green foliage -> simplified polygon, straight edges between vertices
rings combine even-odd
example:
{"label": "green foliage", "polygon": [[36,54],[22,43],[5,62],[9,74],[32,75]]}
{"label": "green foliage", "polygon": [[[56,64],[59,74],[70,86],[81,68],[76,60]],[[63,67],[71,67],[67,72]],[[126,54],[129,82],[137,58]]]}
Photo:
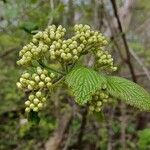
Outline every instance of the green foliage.
{"label": "green foliage", "polygon": [[92,69],[91,69],[84,67],[78,67],[74,69],[66,76],[66,81],[69,86],[72,90],[74,94],[76,102],[81,105],[87,103],[91,98],[92,94],[93,94],[100,88],[106,83],[106,81],[104,77],[99,75],[97,72]]}
{"label": "green foliage", "polygon": [[109,77],[108,75],[107,80],[107,89],[108,91],[112,96],[121,100],[124,100],[126,103],[141,109],[141,110],[150,111],[150,96],[148,92],[146,91],[140,86],[135,83],[132,82],[126,79],[119,77],[111,76]]}
{"label": "green foliage", "polygon": [[40,119],[37,112],[31,111],[30,112],[28,115],[28,120],[34,125],[39,124],[40,120]]}
{"label": "green foliage", "polygon": [[138,132],[138,136],[139,138],[138,142],[138,146],[140,150],[146,150],[150,149],[150,128],[147,128],[143,130]]}

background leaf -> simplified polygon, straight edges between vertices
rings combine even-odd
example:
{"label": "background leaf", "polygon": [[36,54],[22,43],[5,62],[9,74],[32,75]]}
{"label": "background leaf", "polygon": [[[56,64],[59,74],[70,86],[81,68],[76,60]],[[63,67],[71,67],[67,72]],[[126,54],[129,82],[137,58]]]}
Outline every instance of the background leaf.
{"label": "background leaf", "polygon": [[108,75],[107,79],[107,83],[108,87],[107,88],[109,93],[116,98],[120,99],[125,101],[126,103],[141,109],[143,110],[150,111],[150,97],[149,93],[140,86],[135,83],[132,82],[126,79],[119,77],[111,76],[110,78]]}
{"label": "background leaf", "polygon": [[34,125],[35,125],[39,124],[40,120],[39,115],[38,117],[38,112],[31,111],[28,115],[28,121],[32,123]]}
{"label": "background leaf", "polygon": [[69,87],[71,87],[75,97],[76,102],[82,105],[83,104],[87,103],[91,98],[92,94],[94,94],[95,93],[97,89],[101,88],[102,85],[106,83],[106,81],[105,77],[101,76],[95,71],[92,69],[87,68],[83,67],[77,67],[69,73],[66,77],[66,82],[68,83]]}

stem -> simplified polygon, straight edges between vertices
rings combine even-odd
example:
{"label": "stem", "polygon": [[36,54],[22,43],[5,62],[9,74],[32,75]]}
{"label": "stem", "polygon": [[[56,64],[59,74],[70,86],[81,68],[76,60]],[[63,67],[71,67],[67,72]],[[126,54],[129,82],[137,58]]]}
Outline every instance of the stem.
{"label": "stem", "polygon": [[49,67],[43,63],[39,61],[39,64],[43,67],[47,68],[47,69],[59,74],[64,75],[66,74],[62,72],[54,69],[50,67]]}
{"label": "stem", "polygon": [[86,107],[85,107],[83,112],[82,115],[82,120],[80,130],[78,137],[77,146],[78,146],[78,150],[81,150],[82,148],[82,141],[85,129],[85,128],[87,121],[88,108]]}

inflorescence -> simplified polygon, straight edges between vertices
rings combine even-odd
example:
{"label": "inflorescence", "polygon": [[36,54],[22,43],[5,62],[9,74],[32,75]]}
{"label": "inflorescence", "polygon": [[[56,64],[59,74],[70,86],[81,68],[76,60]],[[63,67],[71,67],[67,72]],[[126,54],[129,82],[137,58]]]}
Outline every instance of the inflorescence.
{"label": "inflorescence", "polygon": [[[54,69],[48,69],[44,66],[49,66],[52,64],[59,64],[61,72],[68,65],[72,65],[79,60],[81,56],[85,55],[89,53],[93,53],[96,59],[95,64],[96,66],[104,68],[110,71],[114,71],[117,69],[113,63],[113,59],[108,52],[104,50],[105,47],[108,43],[105,37],[101,33],[97,31],[93,31],[90,26],[86,25],[79,24],[74,26],[74,34],[71,38],[67,39],[65,37],[66,29],[60,25],[57,27],[54,25],[48,26],[43,32],[41,31],[34,35],[32,41],[28,45],[24,46],[22,50],[18,53],[21,58],[16,64],[24,66],[28,68],[37,67],[32,71],[27,71],[24,73],[22,75],[19,82],[17,82],[17,87],[23,90],[27,90],[31,93],[28,98],[28,99],[25,103],[26,107],[25,111],[30,112],[31,110],[36,111],[40,110],[45,104],[46,100],[46,91],[50,89],[53,85],[54,81],[59,73],[59,71],[54,72]],[[98,101],[96,105],[100,105],[101,101]],[[108,98],[103,98],[106,99]],[[101,96],[100,97],[101,100]]]}

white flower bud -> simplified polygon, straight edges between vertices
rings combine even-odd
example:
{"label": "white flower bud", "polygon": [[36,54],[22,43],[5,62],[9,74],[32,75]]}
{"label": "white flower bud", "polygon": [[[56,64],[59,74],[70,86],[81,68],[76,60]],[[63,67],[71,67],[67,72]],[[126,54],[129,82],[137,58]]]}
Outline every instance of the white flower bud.
{"label": "white flower bud", "polygon": [[51,32],[50,34],[50,38],[53,39],[55,38],[55,33]]}
{"label": "white flower bud", "polygon": [[36,104],[40,103],[39,102],[39,99],[35,98],[34,100],[33,98],[33,103]]}
{"label": "white flower bud", "polygon": [[106,59],[107,56],[106,55],[102,55],[101,58],[102,59]]}
{"label": "white flower bud", "polygon": [[65,58],[66,56],[66,54],[65,53],[61,53],[61,58]]}
{"label": "white flower bud", "polygon": [[42,102],[46,102],[46,98],[44,96],[42,99]]}
{"label": "white flower bud", "polygon": [[30,101],[29,100],[25,102],[25,105],[29,106],[30,105]]}
{"label": "white flower bud", "polygon": [[35,76],[34,80],[37,82],[41,81],[40,80],[40,78],[37,74],[37,76]]}
{"label": "white flower bud", "polygon": [[25,110],[25,112],[30,112],[30,108],[28,106]]}
{"label": "white flower bud", "polygon": [[61,44],[60,43],[56,43],[56,48],[60,48],[61,46]]}
{"label": "white flower bud", "polygon": [[89,106],[89,110],[92,111],[94,111],[94,106]]}
{"label": "white flower bud", "polygon": [[56,39],[60,39],[61,38],[61,34],[57,33],[55,37]]}
{"label": "white flower bud", "polygon": [[29,82],[31,86],[34,86],[35,84],[35,82],[33,81],[31,81]]}
{"label": "white flower bud", "polygon": [[31,108],[29,109],[33,109],[35,106],[32,102],[29,107]]}
{"label": "white flower bud", "polygon": [[70,50],[71,49],[67,48],[63,51],[68,52],[70,52]]}
{"label": "white flower bud", "polygon": [[100,97],[101,99],[105,98],[105,94],[104,93],[100,93]]}
{"label": "white flower bud", "polygon": [[43,72],[46,76],[48,73],[49,72],[45,69],[44,68]]}
{"label": "white flower bud", "polygon": [[89,30],[90,30],[90,26],[88,25],[84,25],[84,29]]}
{"label": "white flower bud", "polygon": [[51,78],[54,78],[55,76],[54,72],[53,74],[52,72],[50,75]]}
{"label": "white flower bud", "polygon": [[108,56],[107,54],[107,58],[110,59],[111,57],[110,53]]}
{"label": "white flower bud", "polygon": [[35,38],[33,38],[32,41],[33,43],[37,43],[39,41]]}
{"label": "white flower bud", "polygon": [[38,107],[35,107],[34,106],[33,111],[37,112],[38,111]]}
{"label": "white flower bud", "polygon": [[80,44],[80,46],[82,49],[86,47],[85,46],[84,44]]}
{"label": "white flower bud", "polygon": [[86,32],[85,35],[86,38],[90,37],[90,33],[88,32]]}
{"label": "white flower bud", "polygon": [[74,49],[73,52],[74,55],[78,55],[76,54],[78,53],[76,49]]}
{"label": "white flower bud", "polygon": [[42,82],[38,82],[40,83],[38,84],[40,88],[43,88],[45,84],[43,83],[45,82],[40,81]]}
{"label": "white flower bud", "polygon": [[39,75],[42,74],[42,69],[39,67],[37,67],[37,72]]}
{"label": "white flower bud", "polygon": [[46,77],[45,80],[45,82],[50,82],[51,80],[51,78],[50,77]]}
{"label": "white flower bud", "polygon": [[19,89],[22,89],[22,86],[20,82],[17,82],[16,84]]}
{"label": "white flower bud", "polygon": [[71,53],[68,53],[66,54],[68,59],[72,58],[72,57]]}
{"label": "white flower bud", "polygon": [[98,109],[97,107],[95,111],[97,112],[100,112],[102,108],[101,107],[98,107]]}
{"label": "white flower bud", "polygon": [[62,30],[63,29],[62,25],[59,25],[57,29],[58,30]]}
{"label": "white flower bud", "polygon": [[105,45],[109,44],[108,43],[107,40],[104,40],[103,43]]}
{"label": "white flower bud", "polygon": [[72,45],[71,43],[69,46],[70,49],[73,49],[74,47],[73,43]]}
{"label": "white flower bud", "polygon": [[117,67],[113,67],[113,69],[111,70],[116,71],[117,69]]}
{"label": "white flower bud", "polygon": [[45,85],[49,88],[53,85],[51,84],[53,83],[49,82]]}
{"label": "white flower bud", "polygon": [[81,52],[82,50],[83,49],[79,46],[77,49],[78,52]]}
{"label": "white flower bud", "polygon": [[84,41],[85,39],[84,35],[83,37],[82,35],[80,38],[81,41]]}
{"label": "white flower bud", "polygon": [[30,76],[30,74],[29,73],[25,73],[21,76],[24,78],[28,79]]}
{"label": "white flower bud", "polygon": [[35,96],[32,94],[30,95],[29,96],[29,100],[33,100]]}
{"label": "white flower bud", "polygon": [[39,109],[43,107],[43,105],[44,104],[40,103],[37,105]]}
{"label": "white flower bud", "polygon": [[45,80],[46,77],[45,74],[41,74],[40,78],[43,80]]}
{"label": "white flower bud", "polygon": [[36,92],[36,95],[38,98],[42,96],[42,95],[41,91],[37,91],[39,92]]}
{"label": "white flower bud", "polygon": [[66,43],[65,45],[64,43],[62,46],[62,49],[66,49],[67,47]]}
{"label": "white flower bud", "polygon": [[53,43],[50,47],[51,50],[54,50],[56,47]]}
{"label": "white flower bud", "polygon": [[78,58],[78,56],[76,55],[72,58],[75,60],[79,59]]}
{"label": "white flower bud", "polygon": [[100,102],[99,100],[97,103],[97,106],[101,106],[102,104],[101,100]]}
{"label": "white flower bud", "polygon": [[33,87],[30,85],[28,85],[28,88],[29,90],[33,90]]}

